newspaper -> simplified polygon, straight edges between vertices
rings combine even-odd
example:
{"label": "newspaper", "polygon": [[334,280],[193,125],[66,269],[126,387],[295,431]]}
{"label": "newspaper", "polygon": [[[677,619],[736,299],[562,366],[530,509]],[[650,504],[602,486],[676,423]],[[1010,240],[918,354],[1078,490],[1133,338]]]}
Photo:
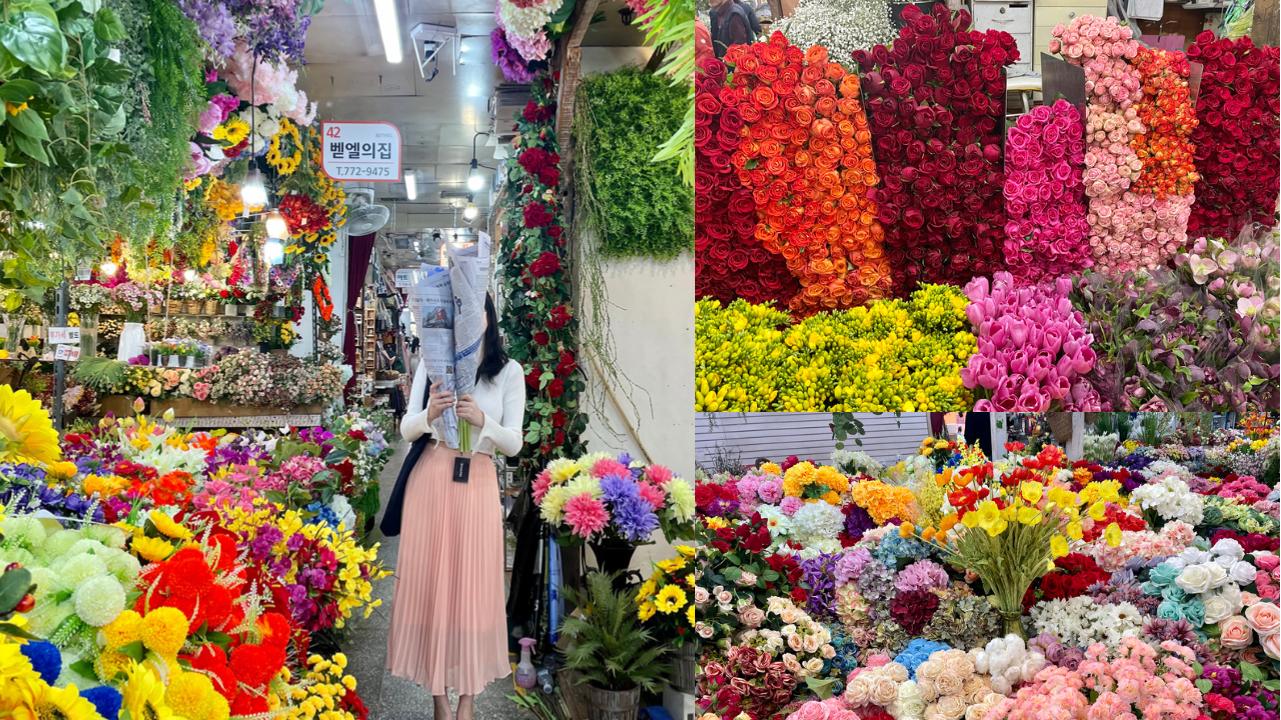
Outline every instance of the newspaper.
{"label": "newspaper", "polygon": [[[451,284],[451,274],[447,268],[422,264],[421,271],[410,295],[410,308],[417,320],[421,352],[420,371],[425,371],[433,382],[440,381],[444,390],[456,391],[455,340],[455,304]],[[454,408],[450,408],[440,417],[444,436],[441,440],[449,447],[457,449],[459,445],[458,419]]]}
{"label": "newspaper", "polygon": [[[455,389],[458,397],[472,394],[475,389],[475,381],[481,358],[481,350],[485,328],[485,298],[488,284],[490,245],[490,236],[482,231],[476,243],[465,247],[447,246],[450,266],[449,275],[454,305],[453,342],[455,374]],[[458,448],[463,452],[471,452],[470,429],[465,422],[460,428],[460,444]]]}

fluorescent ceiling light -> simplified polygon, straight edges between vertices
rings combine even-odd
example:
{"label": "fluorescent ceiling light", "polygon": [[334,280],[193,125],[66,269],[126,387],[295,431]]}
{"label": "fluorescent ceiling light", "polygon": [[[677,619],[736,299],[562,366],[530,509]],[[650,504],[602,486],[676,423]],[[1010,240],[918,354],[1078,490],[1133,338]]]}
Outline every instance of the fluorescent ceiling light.
{"label": "fluorescent ceiling light", "polygon": [[407,199],[412,201],[416,199],[417,195],[416,176],[414,170],[406,170],[403,177],[405,186]]}
{"label": "fluorescent ceiling light", "polygon": [[394,0],[373,0],[377,22],[382,43],[387,61],[392,64],[399,64],[403,58],[403,53],[400,36],[400,28]]}

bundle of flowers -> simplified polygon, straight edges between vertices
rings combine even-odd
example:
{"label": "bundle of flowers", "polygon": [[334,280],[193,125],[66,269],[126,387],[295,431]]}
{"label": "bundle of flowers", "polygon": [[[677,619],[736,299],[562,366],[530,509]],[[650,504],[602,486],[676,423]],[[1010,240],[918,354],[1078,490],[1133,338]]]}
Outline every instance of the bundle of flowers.
{"label": "bundle of flowers", "polygon": [[722,104],[721,93],[733,90],[725,87],[726,65],[714,57],[700,59],[695,81],[695,125],[694,129],[695,161],[695,280],[697,298],[710,297],[728,304],[738,297],[755,304],[774,300],[780,307],[796,295],[800,287],[781,256],[765,249],[756,237],[757,210],[752,193],[741,182],[731,158],[739,149],[744,121],[737,107]]}
{"label": "bundle of flowers", "polygon": [[622,540],[631,543],[646,542],[661,525],[668,538],[680,537],[686,532],[681,528],[693,520],[695,506],[694,490],[689,481],[676,476],[667,467],[634,461],[626,453],[616,456],[600,452],[573,460],[563,458],[552,461],[534,480],[533,496],[542,516],[559,534],[579,541]]}
{"label": "bundle of flowers", "polygon": [[1187,197],[1190,206],[1193,187],[1198,179],[1193,159],[1194,147],[1189,139],[1197,126],[1197,119],[1188,84],[1190,65],[1186,54],[1141,47],[1133,62],[1141,77],[1142,95],[1135,105],[1138,118],[1146,130],[1132,140],[1132,147],[1143,163],[1143,170],[1132,186],[1135,191],[1155,194],[1158,199],[1173,196]]}
{"label": "bundle of flowers", "polygon": [[721,104],[736,109],[745,126],[731,161],[743,186],[753,194],[757,218],[755,236],[766,250],[782,256],[802,290],[788,304],[799,315],[860,305],[888,295],[890,279],[883,232],[868,192],[878,181],[867,118],[861,105],[859,77],[828,59],[827,49],[814,45],[803,52],[776,31],[767,43],[733,46],[724,61],[734,69],[720,95]]}
{"label": "bundle of flowers", "polygon": [[971,395],[961,381],[960,370],[975,350],[974,337],[966,326],[963,296],[957,287],[925,285],[907,299],[875,301],[866,307],[817,314],[792,324],[788,315],[774,308],[737,300],[725,306],[714,300],[699,300],[695,307],[695,410],[703,411],[921,410],[971,406]]}
{"label": "bundle of flowers", "polygon": [[920,283],[961,283],[1005,267],[1005,212],[1003,196],[1002,142],[1005,84],[1002,69],[1019,58],[1013,37],[1000,31],[972,32],[969,12],[950,13],[946,5],[936,4],[928,15],[915,6],[902,10],[903,25],[894,44],[854,52],[868,97],[867,110],[881,183],[872,194],[885,235],[895,294],[904,296]]}
{"label": "bundle of flowers", "polygon": [[1281,176],[1272,158],[1278,155],[1278,74],[1281,63],[1281,53],[1276,46],[1257,47],[1247,35],[1236,39],[1218,38],[1209,30],[1200,33],[1187,51],[1188,59],[1203,65],[1202,83],[1196,106],[1197,124],[1190,141],[1196,146],[1195,166],[1199,177],[1195,187],[1196,200],[1189,221],[1189,231],[1195,237],[1208,236],[1234,237],[1253,223],[1274,227]]}
{"label": "bundle of flowers", "polygon": [[566,3],[561,0],[498,0],[495,15],[498,25],[505,32],[505,41],[528,63],[543,61],[547,59],[552,47],[551,41],[560,31],[559,27],[567,17],[567,13],[560,12],[566,4],[570,10],[574,3]]}
{"label": "bundle of flowers", "polygon": [[977,409],[1043,411],[1056,407],[1071,409],[1095,409],[1101,401],[1085,378],[1098,360],[1092,347],[1093,337],[1087,330],[1082,315],[1073,308],[1068,296],[1072,286],[1071,280],[1061,278],[1053,283],[1016,287],[1010,273],[998,272],[990,284],[986,278],[975,278],[965,288],[970,301],[966,313],[977,332],[978,352],[972,356],[961,375],[966,386],[978,390],[977,395],[988,395],[975,403]]}
{"label": "bundle of flowers", "polygon": [[635,592],[639,619],[657,637],[663,638],[678,646],[694,642],[694,626],[696,622],[696,604],[694,596],[694,564],[697,549],[688,545],[676,545],[676,556],[654,563],[652,572]]}
{"label": "bundle of flowers", "polygon": [[1088,231],[1082,174],[1084,159],[1084,132],[1080,111],[1060,98],[1051,105],[1042,105],[1019,117],[1015,126],[1008,131],[1004,191],[1007,215],[1005,249],[1009,271],[1021,282],[1035,283],[1075,273],[1092,265],[1087,239]]}
{"label": "bundle of flowers", "polygon": [[790,14],[771,27],[780,32],[793,44],[803,49],[815,46],[823,46],[835,61],[847,67],[851,66],[852,53],[857,50],[869,49],[879,44],[889,44],[897,34],[890,19],[890,4],[881,0],[802,0]]}

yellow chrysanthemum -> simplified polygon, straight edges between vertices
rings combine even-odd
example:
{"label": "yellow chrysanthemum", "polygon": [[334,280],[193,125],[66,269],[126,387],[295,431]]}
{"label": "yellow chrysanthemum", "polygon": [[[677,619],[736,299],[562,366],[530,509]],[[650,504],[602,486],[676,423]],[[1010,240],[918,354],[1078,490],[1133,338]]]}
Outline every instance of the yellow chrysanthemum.
{"label": "yellow chrysanthemum", "polygon": [[148,515],[148,518],[155,527],[158,532],[167,537],[182,540],[186,540],[192,538],[192,532],[187,528],[177,522],[170,516],[162,511],[153,509]]}
{"label": "yellow chrysanthemum", "polygon": [[782,474],[781,468],[778,464],[771,462],[766,462],[760,466],[759,470],[763,473],[776,476]]}
{"label": "yellow chrysanthemum", "polygon": [[10,385],[1,385],[0,390],[0,462],[25,463],[44,465],[58,461],[62,458],[58,435],[49,416],[38,401],[25,390],[15,391]]}
{"label": "yellow chrysanthemum", "polygon": [[16,684],[24,686],[19,689],[20,703],[12,708],[9,716],[17,720],[96,720],[100,717],[94,705],[81,696],[75,685],[60,687],[49,686],[41,680],[29,681],[20,681]]}
{"label": "yellow chrysanthemum", "polygon": [[143,536],[133,538],[132,548],[135,555],[150,562],[162,562],[175,552],[175,545],[161,538],[155,538]]}
{"label": "yellow chrysanthemum", "polygon": [[128,679],[122,690],[123,701],[122,708],[128,711],[131,717],[149,720],[180,720],[181,716],[175,713],[165,700],[165,685],[154,669],[144,664],[135,664],[128,675]]}
{"label": "yellow chrysanthemum", "polygon": [[185,615],[178,609],[168,606],[152,609],[141,621],[140,636],[144,646],[162,656],[169,657],[177,654],[187,639],[189,622]]}
{"label": "yellow chrysanthemum", "polygon": [[165,701],[174,711],[188,718],[207,718],[211,720],[227,720],[230,713],[229,705],[225,697],[218,693],[209,677],[198,672],[179,672],[170,678],[165,693]]}
{"label": "yellow chrysanthemum", "polygon": [[654,603],[659,611],[665,614],[671,614],[677,612],[686,605],[687,600],[687,596],[683,589],[676,585],[667,585],[660,591],[655,599]]}
{"label": "yellow chrysanthemum", "polygon": [[107,649],[113,650],[137,641],[140,633],[142,618],[137,612],[131,609],[127,609],[122,612],[111,622],[101,628],[101,637]]}

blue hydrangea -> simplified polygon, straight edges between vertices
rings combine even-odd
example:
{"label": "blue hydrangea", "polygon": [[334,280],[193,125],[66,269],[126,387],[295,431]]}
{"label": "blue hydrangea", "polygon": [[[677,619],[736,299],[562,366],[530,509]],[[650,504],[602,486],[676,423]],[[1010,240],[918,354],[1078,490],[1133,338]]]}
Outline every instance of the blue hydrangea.
{"label": "blue hydrangea", "polygon": [[26,642],[20,646],[20,650],[43,680],[48,684],[53,685],[56,681],[61,672],[61,658],[60,651],[53,643],[43,640]]}
{"label": "blue hydrangea", "polygon": [[81,696],[93,704],[99,715],[105,718],[119,718],[122,706],[122,694],[114,688],[109,686],[99,686],[80,691]]}
{"label": "blue hydrangea", "polygon": [[877,548],[872,551],[873,557],[888,567],[900,568],[911,562],[928,557],[931,551],[930,545],[914,537],[906,538],[899,536],[897,532],[892,532],[883,537]]}
{"label": "blue hydrangea", "polygon": [[322,505],[319,501],[314,501],[308,505],[304,509],[313,514],[312,521],[323,523],[336,530],[340,524],[340,519],[332,508],[326,505]]}
{"label": "blue hydrangea", "polygon": [[907,668],[910,679],[914,679],[916,670],[925,661],[935,652],[952,649],[945,643],[933,641],[922,638],[915,638],[908,645],[894,660]]}

